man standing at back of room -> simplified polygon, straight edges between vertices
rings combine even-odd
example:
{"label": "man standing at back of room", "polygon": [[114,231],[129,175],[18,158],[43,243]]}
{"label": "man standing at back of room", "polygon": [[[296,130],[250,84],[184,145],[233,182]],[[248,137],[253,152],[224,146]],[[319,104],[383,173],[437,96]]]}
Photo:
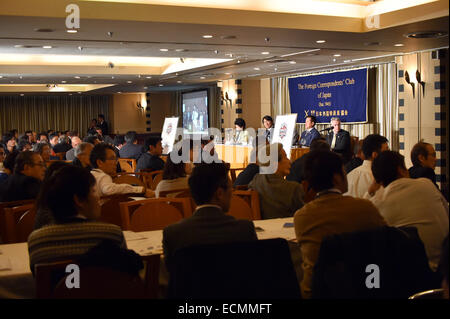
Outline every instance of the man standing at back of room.
{"label": "man standing at back of room", "polygon": [[106,122],[103,114],[99,114],[98,117],[98,121],[97,126],[101,128],[102,132],[103,135],[106,136],[109,134],[109,130],[107,122]]}

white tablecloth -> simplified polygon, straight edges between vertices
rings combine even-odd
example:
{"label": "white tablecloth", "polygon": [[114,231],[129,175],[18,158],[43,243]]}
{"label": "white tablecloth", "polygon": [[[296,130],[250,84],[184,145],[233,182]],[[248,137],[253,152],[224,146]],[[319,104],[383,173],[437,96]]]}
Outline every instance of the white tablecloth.
{"label": "white tablecloth", "polygon": [[[29,258],[27,244],[26,242],[16,244],[0,245],[0,298],[35,298],[35,286],[29,265]],[[157,231],[139,232],[123,231],[126,240],[128,248],[133,250],[141,256],[153,254],[162,254],[162,229]],[[257,228],[258,239],[283,238],[289,241],[295,240],[295,234],[294,227],[282,227],[287,223],[292,223],[294,218],[289,218],[276,219],[253,221]]]}

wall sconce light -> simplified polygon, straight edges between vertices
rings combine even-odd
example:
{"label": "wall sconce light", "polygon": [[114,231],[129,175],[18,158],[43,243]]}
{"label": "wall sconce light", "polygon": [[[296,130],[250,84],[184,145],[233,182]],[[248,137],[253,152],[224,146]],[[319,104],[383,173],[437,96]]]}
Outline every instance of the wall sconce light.
{"label": "wall sconce light", "polygon": [[225,92],[225,99],[230,103],[230,107],[232,107],[232,100],[229,96],[228,92]]}
{"label": "wall sconce light", "polygon": [[415,83],[410,80],[410,77],[408,71],[406,71],[405,74],[405,80],[410,86],[411,84],[413,94],[413,98],[415,98]]}
{"label": "wall sconce light", "polygon": [[420,84],[422,86],[423,90],[423,97],[425,94],[425,82],[421,80],[421,75],[418,69],[416,72],[416,79],[419,85]]}

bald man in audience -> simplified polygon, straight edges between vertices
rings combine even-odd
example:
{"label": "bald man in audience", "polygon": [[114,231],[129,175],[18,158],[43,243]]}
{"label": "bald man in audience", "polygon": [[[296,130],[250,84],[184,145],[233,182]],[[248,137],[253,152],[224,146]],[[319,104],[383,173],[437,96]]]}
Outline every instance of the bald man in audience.
{"label": "bald man in audience", "polygon": [[112,177],[116,175],[117,163],[117,158],[113,146],[103,143],[95,145],[90,154],[90,161],[93,168],[91,172],[96,180],[96,186],[99,196],[104,196],[122,194],[128,194],[132,193],[139,194],[146,197],[154,197],[154,193],[153,191],[142,186],[134,186],[127,184],[118,184],[114,183]]}
{"label": "bald man in audience", "polygon": [[77,136],[73,136],[71,139],[71,141],[72,149],[68,150],[66,153],[66,160],[73,161],[75,158],[76,157],[75,152],[76,147],[82,143],[82,140]]}

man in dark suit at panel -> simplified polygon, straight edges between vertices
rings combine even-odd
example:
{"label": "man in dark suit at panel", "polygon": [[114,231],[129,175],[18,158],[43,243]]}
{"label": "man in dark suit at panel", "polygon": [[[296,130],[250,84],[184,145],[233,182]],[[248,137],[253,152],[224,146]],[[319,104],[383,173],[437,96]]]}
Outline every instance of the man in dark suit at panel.
{"label": "man in dark suit at panel", "polygon": [[207,164],[203,163],[195,166],[188,182],[193,199],[198,206],[191,217],[182,220],[163,229],[163,247],[166,264],[169,270],[171,269],[170,262],[177,250],[189,246],[200,244],[208,244],[257,240],[256,233],[252,222],[245,220],[237,220],[233,216],[227,215],[230,205],[232,193],[232,186],[230,178],[228,176],[228,169],[224,163],[215,163]]}
{"label": "man in dark suit at panel", "polygon": [[350,135],[348,131],[341,129],[341,123],[340,118],[334,117],[331,120],[331,124],[333,128],[327,135],[327,141],[331,148],[331,150],[342,155],[344,164],[350,160],[351,156],[351,144]]}
{"label": "man in dark suit at panel", "polygon": [[135,131],[131,131],[127,132],[124,139],[125,139],[126,144],[119,150],[120,158],[126,158],[137,159],[142,155],[143,151],[142,145],[138,145],[137,142],[137,133]]}
{"label": "man in dark suit at panel", "polygon": [[303,146],[310,147],[311,142],[315,139],[320,137],[320,134],[315,127],[316,121],[317,121],[315,116],[307,116],[305,120],[305,129],[306,130],[301,133],[300,141],[300,145]]}

